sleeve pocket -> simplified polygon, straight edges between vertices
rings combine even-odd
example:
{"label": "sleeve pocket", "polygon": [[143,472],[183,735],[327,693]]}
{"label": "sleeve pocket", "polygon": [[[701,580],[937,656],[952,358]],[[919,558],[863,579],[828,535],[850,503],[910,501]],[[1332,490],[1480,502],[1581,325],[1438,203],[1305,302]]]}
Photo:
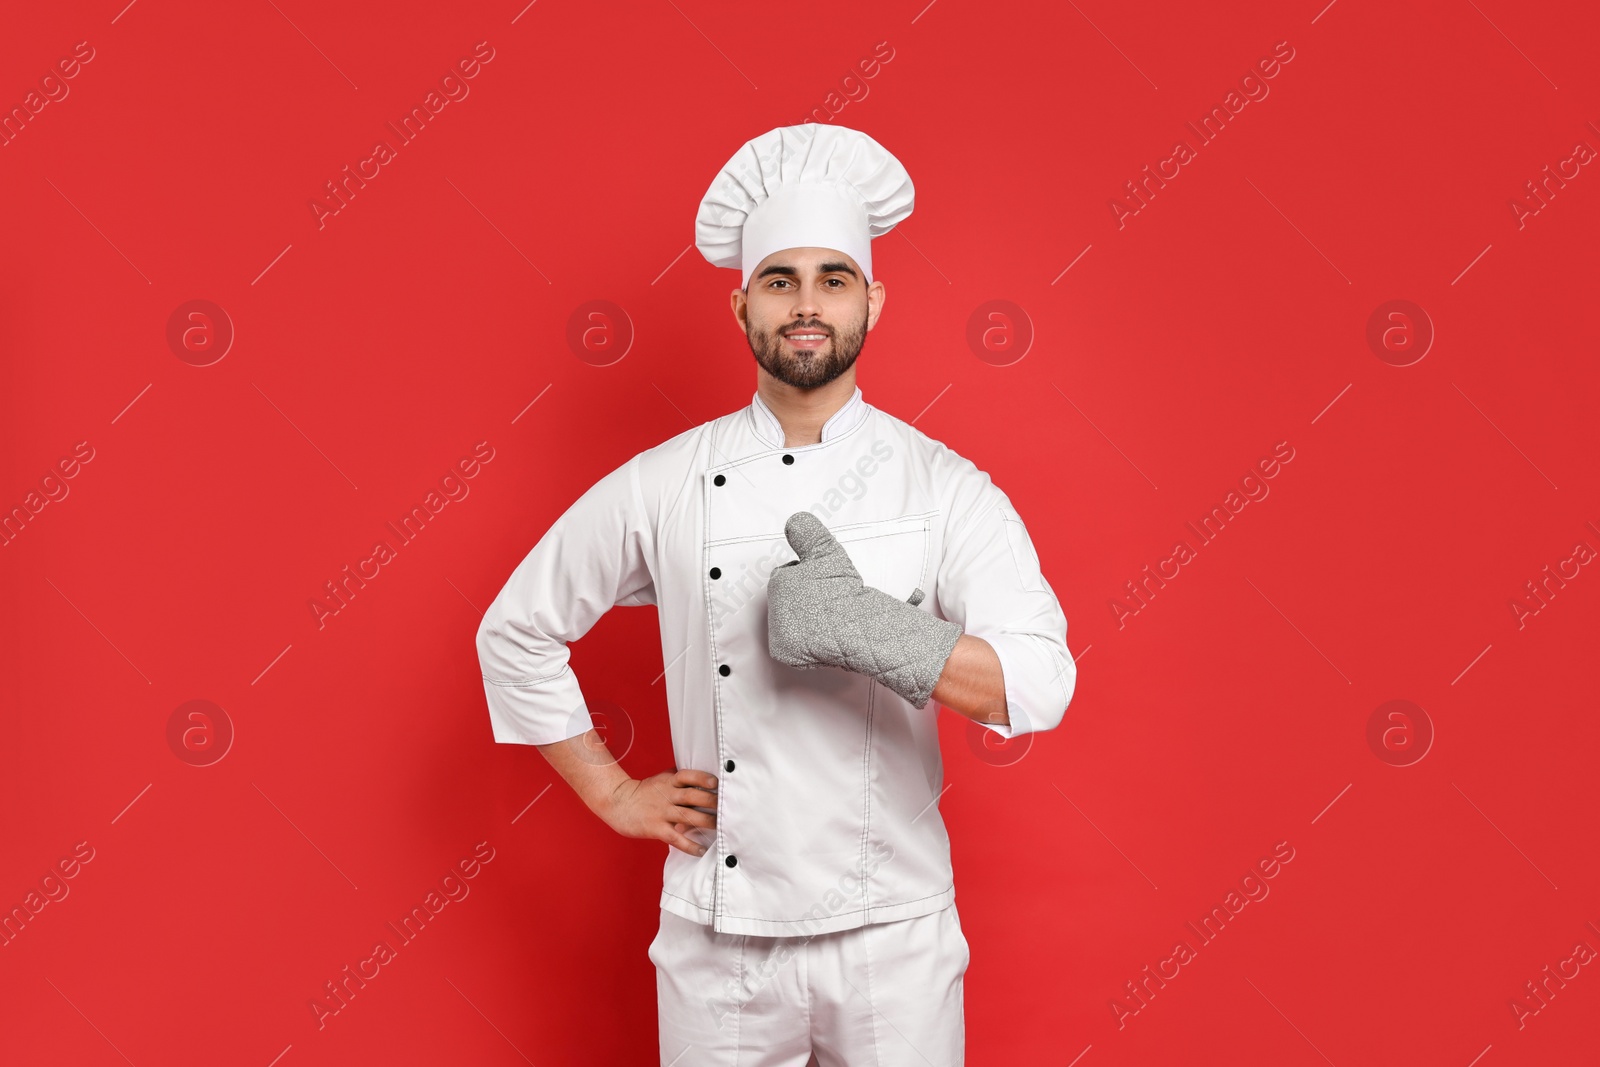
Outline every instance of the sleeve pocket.
{"label": "sleeve pocket", "polygon": [[1007,539],[1022,589],[1032,591],[1041,591],[1047,588],[1038,558],[1021,518],[1012,508],[1002,505],[1000,509],[1004,523]]}

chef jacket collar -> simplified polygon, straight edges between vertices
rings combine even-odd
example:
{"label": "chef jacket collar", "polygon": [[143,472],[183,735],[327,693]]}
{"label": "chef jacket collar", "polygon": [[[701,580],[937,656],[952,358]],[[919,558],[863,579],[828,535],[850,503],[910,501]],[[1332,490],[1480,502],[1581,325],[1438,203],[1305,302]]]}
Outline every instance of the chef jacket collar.
{"label": "chef jacket collar", "polygon": [[[821,431],[821,442],[825,443],[854,429],[867,414],[867,407],[862,397],[862,391],[858,384],[844,405],[825,422]],[[758,437],[776,448],[784,447],[785,437],[780,421],[756,392],[749,410],[752,426]]]}

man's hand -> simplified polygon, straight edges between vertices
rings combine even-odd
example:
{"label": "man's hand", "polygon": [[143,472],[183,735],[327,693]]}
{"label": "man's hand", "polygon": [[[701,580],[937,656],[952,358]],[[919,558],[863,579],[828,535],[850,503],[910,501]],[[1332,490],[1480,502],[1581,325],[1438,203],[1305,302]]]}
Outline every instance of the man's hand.
{"label": "man's hand", "polygon": [[696,769],[663,772],[642,780],[626,779],[617,785],[598,814],[609,825],[623,836],[658,839],[697,857],[705,853],[707,849],[687,833],[694,828],[715,829],[716,814],[696,810],[700,807],[716,808],[716,776]]}
{"label": "man's hand", "polygon": [[784,534],[799,558],[772,570],[768,584],[769,653],[778,661],[802,670],[829,665],[869,675],[920,709],[926,705],[963,628],[865,584],[846,552],[817,516],[803,510],[790,516]]}

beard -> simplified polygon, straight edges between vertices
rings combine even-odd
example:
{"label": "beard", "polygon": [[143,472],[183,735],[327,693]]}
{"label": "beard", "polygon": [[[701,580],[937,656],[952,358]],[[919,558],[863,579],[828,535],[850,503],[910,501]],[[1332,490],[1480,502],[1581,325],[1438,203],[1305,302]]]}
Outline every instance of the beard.
{"label": "beard", "polygon": [[778,330],[788,327],[788,322],[773,330],[757,333],[747,324],[747,338],[756,361],[773,378],[795,388],[812,389],[826,385],[850,369],[858,358],[866,334],[864,309],[860,319],[849,322],[839,331],[812,322],[813,331],[828,334],[828,340],[821,348],[810,350],[791,350]]}

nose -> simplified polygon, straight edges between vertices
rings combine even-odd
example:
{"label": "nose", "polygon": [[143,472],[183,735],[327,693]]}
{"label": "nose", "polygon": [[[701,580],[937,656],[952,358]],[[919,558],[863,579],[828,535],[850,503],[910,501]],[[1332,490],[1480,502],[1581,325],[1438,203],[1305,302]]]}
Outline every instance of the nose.
{"label": "nose", "polygon": [[808,283],[800,286],[796,295],[793,312],[798,322],[810,324],[818,322],[821,306],[818,297],[818,290]]}

